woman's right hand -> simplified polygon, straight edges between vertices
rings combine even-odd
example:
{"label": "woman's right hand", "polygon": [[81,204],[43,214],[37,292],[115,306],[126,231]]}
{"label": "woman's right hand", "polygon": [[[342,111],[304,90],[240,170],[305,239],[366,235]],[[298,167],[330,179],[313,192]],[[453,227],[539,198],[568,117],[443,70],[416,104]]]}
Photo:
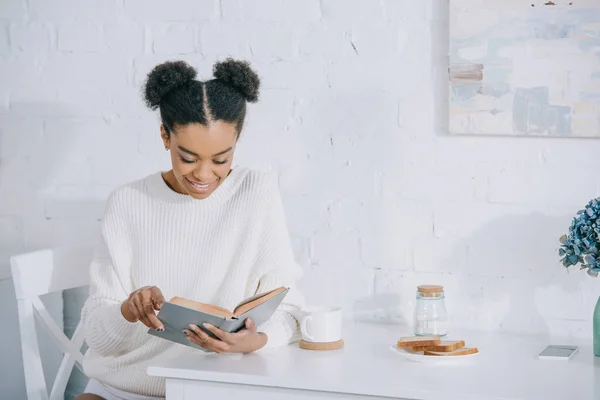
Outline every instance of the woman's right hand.
{"label": "woman's right hand", "polygon": [[164,331],[164,326],[160,320],[156,316],[155,311],[160,309],[165,300],[161,290],[155,286],[147,286],[136,290],[129,295],[128,299],[121,304],[121,313],[126,320],[132,323],[139,321],[148,327],[160,331]]}

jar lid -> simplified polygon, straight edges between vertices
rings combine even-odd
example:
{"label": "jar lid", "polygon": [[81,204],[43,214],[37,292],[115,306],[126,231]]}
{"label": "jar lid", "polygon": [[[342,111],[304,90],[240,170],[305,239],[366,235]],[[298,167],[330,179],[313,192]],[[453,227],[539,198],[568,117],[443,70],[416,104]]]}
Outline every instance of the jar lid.
{"label": "jar lid", "polygon": [[422,293],[438,293],[443,291],[443,286],[437,285],[421,285],[417,287],[418,291]]}

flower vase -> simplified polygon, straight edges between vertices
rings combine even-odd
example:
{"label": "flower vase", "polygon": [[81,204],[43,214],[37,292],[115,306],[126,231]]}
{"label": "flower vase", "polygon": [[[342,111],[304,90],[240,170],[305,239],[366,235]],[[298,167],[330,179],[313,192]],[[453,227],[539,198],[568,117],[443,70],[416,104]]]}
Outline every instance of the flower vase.
{"label": "flower vase", "polygon": [[594,310],[593,319],[593,349],[594,355],[600,357],[600,297],[599,297]]}

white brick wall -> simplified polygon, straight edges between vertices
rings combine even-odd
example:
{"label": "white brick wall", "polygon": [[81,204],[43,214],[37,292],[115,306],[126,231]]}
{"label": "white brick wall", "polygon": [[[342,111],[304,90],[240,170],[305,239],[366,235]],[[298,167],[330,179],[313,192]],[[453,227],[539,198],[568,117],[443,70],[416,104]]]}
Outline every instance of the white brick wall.
{"label": "white brick wall", "polygon": [[446,100],[447,4],[446,0],[315,0],[305,1],[179,0],[175,1],[109,0],[80,1],[4,0],[0,6],[0,263],[14,252],[58,244],[93,242],[106,195],[117,185],[170,166],[160,141],[157,116],[144,108],[138,91],[147,73],[157,63],[178,57],[197,65],[202,77],[208,78],[214,61],[230,55],[250,60],[264,80],[261,102],[250,106],[249,119],[238,150],[237,162],[278,172],[295,251],[307,274],[301,283],[312,303],[340,303],[354,317],[410,321],[416,284],[435,283],[447,285],[447,300],[454,324],[476,328],[573,335],[590,338],[592,308],[600,292],[598,282],[575,270],[568,274],[558,263],[557,241],[577,209],[598,194],[599,142],[590,140],[466,137],[449,137],[445,132]]}
{"label": "white brick wall", "polygon": [[87,22],[85,23],[76,23],[62,24],[58,29],[58,37],[57,42],[59,51],[64,52],[74,52],[78,53],[91,52],[98,52],[101,47],[101,38],[102,34],[101,29],[101,25]]}

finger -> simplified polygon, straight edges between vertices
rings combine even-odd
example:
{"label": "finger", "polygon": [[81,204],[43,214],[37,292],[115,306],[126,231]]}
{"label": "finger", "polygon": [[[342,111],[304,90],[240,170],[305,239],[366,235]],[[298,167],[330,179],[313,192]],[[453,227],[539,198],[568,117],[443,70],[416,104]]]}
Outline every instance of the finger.
{"label": "finger", "polygon": [[215,336],[221,340],[226,341],[230,343],[232,343],[230,334],[210,324],[204,322],[203,326],[208,330],[214,334]]}
{"label": "finger", "polygon": [[136,321],[140,321],[140,316],[136,306],[134,302],[132,301],[128,301],[127,306],[130,312],[135,318]]}
{"label": "finger", "polygon": [[137,312],[139,316],[139,321],[143,323],[146,326],[152,329],[154,329],[154,328],[148,319],[143,306],[142,304],[136,301],[134,304]]}
{"label": "finger", "polygon": [[245,325],[247,330],[248,330],[252,333],[256,333],[257,329],[256,325],[252,319],[248,318],[245,321]]}
{"label": "finger", "polygon": [[[229,350],[231,343],[221,340],[210,337],[207,333],[203,331],[197,326],[193,324],[190,324],[189,327],[195,334],[191,336],[198,341],[196,343],[205,348],[215,351],[219,352],[223,352]],[[208,330],[209,329],[206,325],[212,326],[210,330],[215,335],[218,333],[224,334],[226,333],[213,326],[208,324],[204,325],[205,326]],[[226,337],[228,335],[222,335]]]}
{"label": "finger", "polygon": [[[190,334],[186,336],[186,340],[187,340],[203,348],[204,348],[208,349],[207,344],[209,342],[200,340],[198,336],[193,332],[190,332]],[[211,349],[209,349],[209,350],[213,350]]]}
{"label": "finger", "polygon": [[209,338],[210,338],[210,336],[196,325],[190,323],[189,328],[196,336],[200,338],[200,340],[205,341]]}
{"label": "finger", "polygon": [[144,291],[140,291],[134,296],[133,301],[138,313],[140,322],[141,322],[147,327],[152,329],[156,329],[153,324],[149,319],[146,310],[146,305],[149,301],[144,297]]}
{"label": "finger", "polygon": [[194,331],[190,329],[184,329],[183,331],[185,335],[193,339],[195,339],[199,342],[197,343],[206,343],[208,339],[209,336],[205,334],[201,336],[197,333]]}
{"label": "finger", "polygon": [[154,305],[156,310],[160,310],[161,309],[163,304],[164,304],[165,300],[164,296],[161,295],[159,298],[154,301]]}
{"label": "finger", "polygon": [[143,306],[146,318],[147,318],[149,322],[152,326],[151,327],[159,331],[164,331],[164,327],[162,323],[155,314],[154,308],[151,301],[147,301]]}
{"label": "finger", "polygon": [[197,326],[193,324],[189,324],[189,329],[184,329],[184,333],[186,334],[186,338],[191,341],[205,348],[209,345],[210,336],[204,332]]}
{"label": "finger", "polygon": [[155,286],[151,288],[151,297],[154,307],[156,310],[160,310],[162,306],[165,301],[165,299],[160,289]]}
{"label": "finger", "polygon": [[152,294],[151,290],[145,290],[141,292],[142,301],[141,302],[143,310],[144,317],[148,320],[150,328],[155,329],[159,331],[164,331],[164,326],[156,316],[154,310],[152,298]]}
{"label": "finger", "polygon": [[210,336],[206,335],[204,339],[201,339],[196,333],[192,333],[192,334],[186,337],[190,341],[208,350],[213,351],[217,353],[221,353],[229,351],[230,345],[223,341],[216,339],[210,337]]}

